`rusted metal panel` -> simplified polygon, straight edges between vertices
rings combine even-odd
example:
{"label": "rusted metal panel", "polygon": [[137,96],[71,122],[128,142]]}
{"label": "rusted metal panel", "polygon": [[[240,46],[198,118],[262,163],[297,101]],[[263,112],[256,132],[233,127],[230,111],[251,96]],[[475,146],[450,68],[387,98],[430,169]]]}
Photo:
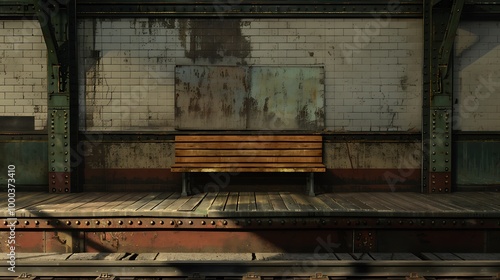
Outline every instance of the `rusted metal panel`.
{"label": "rusted metal panel", "polygon": [[336,250],[344,252],[352,251],[352,230],[340,230],[333,232],[326,230],[310,230],[301,232],[301,242],[296,242],[296,232],[279,230],[275,231],[260,231],[256,230],[251,232],[245,231],[142,231],[110,232],[85,232],[85,252],[168,252],[185,253],[189,252],[206,253],[243,253],[260,252],[264,253],[271,252],[302,252],[306,253],[313,252],[324,254]]}
{"label": "rusted metal panel", "polygon": [[[16,186],[29,185],[46,185],[48,180],[47,146],[47,142],[41,141],[21,141],[17,142],[0,142],[0,166],[4,166],[5,168],[9,165],[15,165],[16,169]],[[4,185],[7,181],[7,172],[0,172],[0,186]]]}
{"label": "rusted metal panel", "polygon": [[465,142],[459,141],[456,145],[456,157],[457,163],[456,182],[457,185],[500,185],[500,142],[496,141],[473,142],[475,141]]}
{"label": "rusted metal panel", "polygon": [[245,100],[248,94],[249,81],[248,68],[235,66],[231,67],[223,66],[177,66],[175,71],[175,89],[176,93],[175,97],[175,127],[178,129],[194,129],[207,130],[228,129],[241,130],[245,129],[247,115],[244,109]]}
{"label": "rusted metal panel", "polygon": [[248,111],[248,124],[247,128],[253,130],[322,130],[324,127],[325,113],[324,102],[324,69],[321,67],[287,67],[251,67],[251,82],[250,95],[246,102],[245,106]]}
{"label": "rusted metal panel", "polygon": [[21,231],[16,231],[15,240],[15,244],[8,244],[9,231],[2,231],[0,234],[1,245],[0,248],[0,253],[9,253],[9,248],[13,245],[15,246],[15,252],[17,253],[24,252],[22,253],[35,252],[45,252],[45,243],[44,241],[45,233],[40,231],[33,232]]}
{"label": "rusted metal panel", "polygon": [[176,129],[223,130],[323,130],[325,118],[324,97],[324,69],[320,67],[279,67],[257,66],[248,67],[240,66],[177,66],[175,84],[176,90],[175,100],[176,106],[175,113]]}

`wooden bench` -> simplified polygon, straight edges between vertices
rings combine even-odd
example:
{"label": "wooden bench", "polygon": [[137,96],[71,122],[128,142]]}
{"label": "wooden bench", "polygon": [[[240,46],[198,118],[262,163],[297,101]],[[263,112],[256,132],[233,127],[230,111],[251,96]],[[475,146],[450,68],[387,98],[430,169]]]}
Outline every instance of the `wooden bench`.
{"label": "wooden bench", "polygon": [[318,135],[197,135],[193,136],[175,136],[175,163],[171,168],[171,172],[183,172],[182,195],[186,195],[189,188],[189,173],[194,172],[308,172],[307,185],[309,195],[314,196],[314,172],[325,172],[325,167],[322,161],[322,136]]}

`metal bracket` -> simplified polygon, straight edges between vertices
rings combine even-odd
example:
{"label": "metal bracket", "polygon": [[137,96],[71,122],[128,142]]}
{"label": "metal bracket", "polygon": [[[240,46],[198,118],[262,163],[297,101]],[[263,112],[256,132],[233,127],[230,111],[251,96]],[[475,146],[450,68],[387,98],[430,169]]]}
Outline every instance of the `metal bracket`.
{"label": "metal bracket", "polygon": [[17,279],[15,280],[20,279],[24,279],[22,280],[30,279],[34,279],[37,277],[31,274],[26,273],[22,273],[21,275],[14,279]]}
{"label": "metal bracket", "polygon": [[261,278],[258,274],[257,276],[254,272],[251,272],[247,273],[244,277],[243,275],[242,280],[261,280]]}
{"label": "metal bracket", "polygon": [[107,273],[101,273],[99,277],[96,278],[96,280],[113,280],[117,278],[111,274]]}
{"label": "metal bracket", "polygon": [[354,249],[353,247],[354,252],[372,252],[376,250],[376,238],[375,231],[367,230],[355,230],[354,232],[353,230],[354,238]]}

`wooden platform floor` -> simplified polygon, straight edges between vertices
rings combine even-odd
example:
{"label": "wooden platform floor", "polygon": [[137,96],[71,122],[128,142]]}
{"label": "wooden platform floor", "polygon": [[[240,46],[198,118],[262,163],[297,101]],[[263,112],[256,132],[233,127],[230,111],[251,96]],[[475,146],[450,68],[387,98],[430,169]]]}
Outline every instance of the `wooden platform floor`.
{"label": "wooden platform floor", "polygon": [[[392,193],[329,193],[310,197],[300,193],[278,192],[230,192],[204,193],[182,198],[178,192],[95,192],[64,194],[52,194],[40,192],[16,192],[16,217],[130,217],[139,216],[162,217],[281,217],[319,216],[402,217],[489,217],[493,218],[500,217],[500,193],[492,192],[460,192],[448,194]],[[7,192],[0,194],[0,216],[9,217],[7,207]]]}

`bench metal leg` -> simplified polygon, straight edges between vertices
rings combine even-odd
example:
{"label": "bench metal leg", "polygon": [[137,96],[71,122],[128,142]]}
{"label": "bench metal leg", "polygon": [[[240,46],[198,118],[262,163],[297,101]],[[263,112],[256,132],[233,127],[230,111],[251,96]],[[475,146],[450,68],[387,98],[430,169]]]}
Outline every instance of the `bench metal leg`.
{"label": "bench metal leg", "polygon": [[312,171],[307,178],[307,191],[309,196],[315,196],[314,185],[314,174]]}
{"label": "bench metal leg", "polygon": [[189,183],[189,173],[185,172],[183,172],[182,175],[182,189],[181,196],[187,196],[187,191]]}

